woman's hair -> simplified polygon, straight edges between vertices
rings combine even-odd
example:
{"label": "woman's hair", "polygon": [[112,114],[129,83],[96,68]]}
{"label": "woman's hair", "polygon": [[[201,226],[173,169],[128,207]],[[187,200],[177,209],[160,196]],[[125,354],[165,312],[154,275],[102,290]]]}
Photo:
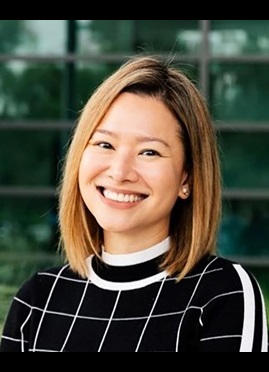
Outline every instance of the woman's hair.
{"label": "woman's hair", "polygon": [[171,246],[160,266],[170,274],[177,275],[179,279],[183,278],[204,255],[215,253],[217,234],[221,210],[221,182],[217,142],[215,133],[204,97],[194,83],[178,68],[170,62],[156,56],[137,55],[132,57],[100,85],[87,102],[80,116],[66,156],[60,188],[59,210],[60,246],[71,268],[83,277],[87,276],[86,258],[91,254],[100,255],[102,244],[102,229],[84,203],[79,190],[78,175],[81,158],[91,136],[113,102],[123,92],[130,92],[141,96],[150,96],[162,101],[177,118],[182,139],[185,150],[185,168],[189,174],[190,194],[186,200],[178,199],[172,211],[170,225]]}

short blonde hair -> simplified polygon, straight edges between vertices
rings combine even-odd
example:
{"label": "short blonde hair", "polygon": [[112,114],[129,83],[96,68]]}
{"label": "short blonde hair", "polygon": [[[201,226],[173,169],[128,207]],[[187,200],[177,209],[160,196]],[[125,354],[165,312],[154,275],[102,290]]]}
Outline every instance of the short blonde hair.
{"label": "short blonde hair", "polygon": [[214,253],[216,249],[217,233],[221,210],[221,188],[219,160],[216,136],[204,97],[194,83],[177,67],[170,62],[156,56],[137,55],[130,58],[100,85],[87,102],[82,111],[73,135],[65,160],[60,188],[59,211],[60,246],[70,267],[82,277],[87,277],[87,270],[86,259],[91,253],[100,256],[102,241],[102,229],[85,205],[79,191],[78,178],[79,167],[82,155],[87,144],[94,131],[115,99],[123,92],[131,92],[135,94],[151,96],[161,100],[177,118],[185,150],[186,167],[191,185],[191,193],[187,200],[178,199],[171,213],[170,230],[171,246],[161,265],[170,275],[177,275],[179,279],[183,278],[204,255]]}

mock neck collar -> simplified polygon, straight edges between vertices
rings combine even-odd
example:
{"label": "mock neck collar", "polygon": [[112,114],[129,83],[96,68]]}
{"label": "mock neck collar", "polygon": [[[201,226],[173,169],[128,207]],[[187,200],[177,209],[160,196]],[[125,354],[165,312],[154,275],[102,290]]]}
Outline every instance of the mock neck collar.
{"label": "mock neck collar", "polygon": [[156,245],[149,248],[139,251],[133,253],[119,254],[111,254],[107,252],[103,249],[102,254],[102,258],[103,262],[109,265],[114,266],[130,266],[149,261],[167,252],[169,248],[170,242],[170,238],[168,237]]}
{"label": "mock neck collar", "polygon": [[116,254],[114,255],[103,251],[101,259],[94,255],[87,258],[87,263],[89,271],[89,280],[96,286],[106,290],[121,290],[119,291],[131,290],[144,287],[164,279],[168,275],[166,271],[160,269],[161,260],[165,253],[169,250],[170,244],[170,238],[168,237],[161,242],[144,250],[133,253],[121,254],[120,255]]}

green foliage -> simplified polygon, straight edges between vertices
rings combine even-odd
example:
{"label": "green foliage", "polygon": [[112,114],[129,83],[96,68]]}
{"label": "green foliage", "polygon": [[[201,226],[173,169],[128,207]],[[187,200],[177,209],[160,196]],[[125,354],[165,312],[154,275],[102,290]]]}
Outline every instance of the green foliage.
{"label": "green foliage", "polygon": [[237,122],[266,121],[268,120],[268,87],[269,83],[268,64],[260,64],[250,63],[246,64],[222,63],[214,63],[211,68],[210,91],[212,114],[216,120]]}
{"label": "green foliage", "polygon": [[1,105],[0,118],[38,119],[60,119],[62,113],[61,108],[61,87],[63,84],[63,69],[56,65],[52,64],[37,65],[28,63],[26,67],[22,65],[15,69],[11,65],[3,66],[0,71],[0,79],[1,93],[0,91]]}
{"label": "green foliage", "polygon": [[28,32],[25,21],[23,20],[1,20],[0,23],[0,53],[11,53],[16,47],[20,45],[22,41],[26,38],[31,38],[31,34]]}
{"label": "green foliage", "polygon": [[36,131],[32,132],[24,131],[20,131],[14,135],[14,131],[1,131],[0,146],[0,157],[6,161],[0,162],[0,184],[7,185],[13,185],[44,186],[55,185],[57,179],[58,163],[60,161],[59,156],[57,158],[57,150],[60,149],[60,136],[59,132],[48,132]]}
{"label": "green foliage", "polygon": [[33,274],[38,271],[54,266],[60,265],[62,261],[59,255],[53,254],[31,253],[27,253],[23,254],[18,252],[14,254],[2,253],[0,255],[0,283],[11,286],[18,286],[20,285]]}

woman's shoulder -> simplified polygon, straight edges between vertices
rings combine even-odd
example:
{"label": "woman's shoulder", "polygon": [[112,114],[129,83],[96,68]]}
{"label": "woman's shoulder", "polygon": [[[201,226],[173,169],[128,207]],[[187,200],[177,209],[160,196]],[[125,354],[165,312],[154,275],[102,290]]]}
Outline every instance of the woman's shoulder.
{"label": "woman's shoulder", "polygon": [[249,273],[248,269],[241,264],[240,262],[224,257],[220,255],[208,254],[200,259],[200,260],[194,268],[195,271],[206,271],[212,270],[226,272],[234,271],[243,270],[247,271]]}
{"label": "woman's shoulder", "polygon": [[219,255],[207,255],[200,260],[189,275],[198,275],[202,279],[208,282],[209,280],[212,284],[212,286],[216,285],[221,286],[224,288],[230,288],[230,290],[243,290],[251,288],[258,288],[259,286],[256,279],[249,269],[242,264],[236,261],[223,257]]}
{"label": "woman's shoulder", "polygon": [[38,271],[29,279],[32,280],[38,279],[38,281],[43,281],[47,279],[51,278],[54,280],[55,278],[59,279],[72,280],[77,280],[81,279],[78,274],[77,274],[71,269],[69,264],[65,264],[67,265],[61,265],[52,267],[42,270]]}
{"label": "woman's shoulder", "polygon": [[85,280],[79,277],[80,276],[70,269],[70,267],[67,263],[67,265],[57,266],[38,271],[34,273],[22,283],[21,287],[18,289],[16,297],[22,300],[26,300],[30,298],[40,297],[47,296],[53,287],[60,285],[66,287],[72,283],[76,283],[85,282]]}

